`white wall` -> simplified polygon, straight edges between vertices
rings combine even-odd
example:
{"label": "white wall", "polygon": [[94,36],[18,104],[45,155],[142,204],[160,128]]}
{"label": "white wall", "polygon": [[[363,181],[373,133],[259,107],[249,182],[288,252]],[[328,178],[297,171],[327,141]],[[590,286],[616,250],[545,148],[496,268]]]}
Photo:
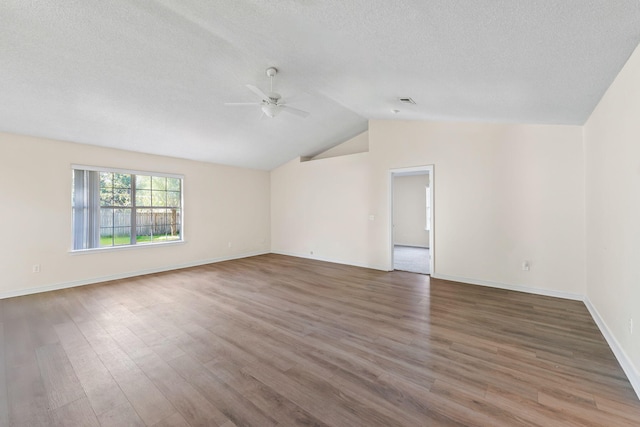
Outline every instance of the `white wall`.
{"label": "white wall", "polygon": [[[584,127],[586,167],[586,226],[587,248],[586,258],[587,274],[587,297],[623,353],[622,357],[628,360],[634,375],[628,375],[640,396],[640,156],[640,48],[638,48],[608,90]],[[635,321],[633,336],[629,330],[629,318]]]}
{"label": "white wall", "polygon": [[[272,251],[331,260],[385,270],[391,269],[389,219],[389,169],[434,164],[435,276],[507,287],[518,286],[555,294],[579,298],[585,292],[584,178],[581,128],[576,126],[509,125],[473,123],[439,123],[408,121],[371,121],[369,125],[369,153],[305,162],[293,161],[272,171]],[[523,259],[531,261],[531,271],[520,270]]]}
{"label": "white wall", "polygon": [[[270,251],[270,185],[268,172],[250,170],[50,140],[0,133],[0,220],[3,243],[0,247],[0,298],[53,287],[85,283],[102,279],[201,263],[218,259]],[[71,254],[71,164],[78,164],[180,174],[184,174],[184,230],[186,243],[166,246],[142,247],[94,253]],[[33,264],[41,264],[41,273],[32,273]]]}
{"label": "white wall", "polygon": [[394,245],[400,245],[422,247],[429,247],[429,233],[426,229],[426,189],[429,184],[429,178],[428,174],[423,174],[419,175],[399,176],[393,177],[393,229]]}

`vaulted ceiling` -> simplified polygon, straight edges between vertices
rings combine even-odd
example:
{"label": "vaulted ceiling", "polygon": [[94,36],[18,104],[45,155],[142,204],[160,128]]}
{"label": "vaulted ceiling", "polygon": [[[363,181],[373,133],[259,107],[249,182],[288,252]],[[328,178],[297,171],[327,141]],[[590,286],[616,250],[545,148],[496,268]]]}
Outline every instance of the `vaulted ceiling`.
{"label": "vaulted ceiling", "polygon": [[[298,156],[316,154],[366,130],[368,119],[448,120],[564,124],[583,124],[640,40],[640,0],[269,0],[39,0],[3,0],[0,4],[0,130],[83,143],[268,170]],[[311,112],[307,119],[283,112],[274,118],[261,118],[260,107],[225,107],[224,102],[254,102],[260,99],[244,86],[250,83],[268,92],[267,66],[279,68],[273,87],[291,106]],[[400,104],[399,97],[412,97],[416,105]]]}

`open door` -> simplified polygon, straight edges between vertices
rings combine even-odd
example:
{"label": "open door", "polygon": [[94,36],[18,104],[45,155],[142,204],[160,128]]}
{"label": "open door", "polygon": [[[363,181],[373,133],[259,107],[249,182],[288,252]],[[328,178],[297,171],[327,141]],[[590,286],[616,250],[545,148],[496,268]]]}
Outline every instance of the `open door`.
{"label": "open door", "polygon": [[391,269],[431,275],[434,270],[434,206],[433,202],[434,186],[433,165],[390,170],[390,233]]}

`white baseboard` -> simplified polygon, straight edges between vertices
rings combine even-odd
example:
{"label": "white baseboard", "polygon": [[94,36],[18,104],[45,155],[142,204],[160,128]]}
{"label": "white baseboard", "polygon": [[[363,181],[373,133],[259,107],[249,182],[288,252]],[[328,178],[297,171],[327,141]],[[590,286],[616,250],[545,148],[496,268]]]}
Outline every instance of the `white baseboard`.
{"label": "white baseboard", "polygon": [[586,296],[584,300],[585,305],[604,337],[630,382],[639,399],[640,399],[640,375],[631,360],[615,338],[595,307]]}
{"label": "white baseboard", "polygon": [[31,288],[9,291],[0,293],[0,299],[10,298],[15,297],[51,291],[87,285],[121,279],[162,272],[192,267],[225,261],[244,258],[271,253],[268,251],[260,251],[247,253],[237,254],[225,257],[220,257],[208,259],[187,263],[129,272],[74,281],[54,284]]}
{"label": "white baseboard", "polygon": [[326,262],[339,264],[352,266],[384,271],[390,271],[386,268],[379,267],[358,263],[348,262],[346,261],[327,258],[310,255],[295,253],[291,252],[277,251],[271,251],[271,253],[280,255],[289,256],[307,259]]}
{"label": "white baseboard", "polygon": [[565,299],[583,301],[584,299],[584,295],[546,289],[536,288],[520,285],[506,284],[488,281],[440,274],[435,273],[431,275],[432,278],[451,281],[464,283],[484,286],[533,294],[553,297]]}

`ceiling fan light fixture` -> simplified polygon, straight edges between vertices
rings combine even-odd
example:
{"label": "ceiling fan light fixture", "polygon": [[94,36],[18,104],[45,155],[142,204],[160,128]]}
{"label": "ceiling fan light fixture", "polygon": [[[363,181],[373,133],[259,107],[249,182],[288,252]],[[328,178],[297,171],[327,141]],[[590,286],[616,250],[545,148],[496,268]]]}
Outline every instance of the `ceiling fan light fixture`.
{"label": "ceiling fan light fixture", "polygon": [[267,117],[272,118],[276,116],[280,111],[276,104],[265,104],[261,107],[263,112]]}

